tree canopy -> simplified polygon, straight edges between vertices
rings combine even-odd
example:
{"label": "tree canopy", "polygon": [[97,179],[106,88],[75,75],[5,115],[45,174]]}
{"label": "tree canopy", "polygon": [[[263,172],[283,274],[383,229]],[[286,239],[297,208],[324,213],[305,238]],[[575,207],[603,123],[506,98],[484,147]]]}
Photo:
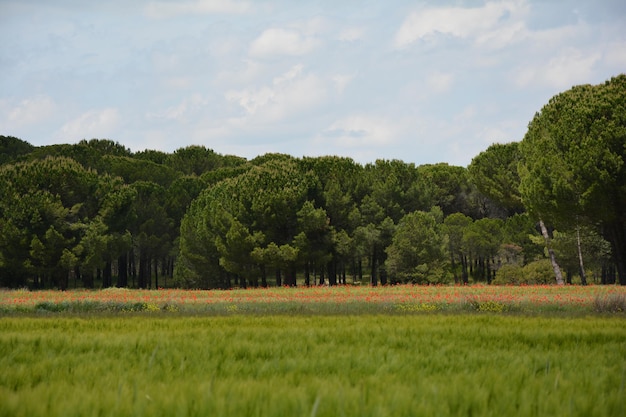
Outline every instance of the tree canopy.
{"label": "tree canopy", "polygon": [[626,248],[626,75],[620,75],[602,84],[577,86],[554,97],[534,116],[521,143],[493,144],[474,158],[468,168],[441,163],[418,166],[398,160],[380,160],[363,165],[349,158],[330,156],[300,158],[272,152],[250,160],[232,155],[222,155],[203,146],[189,146],[170,153],[150,149],[135,153],[111,139],[91,139],[72,144],[34,146],[18,138],[0,135],[0,287],[53,288],[111,286],[150,288],[173,285],[192,288],[221,288],[275,285],[332,285],[349,282],[376,285],[403,282],[426,283],[523,283],[522,271],[534,274],[531,282],[545,282],[545,265],[560,259],[568,281],[586,282],[586,268],[594,282],[626,284],[625,254]]}
{"label": "tree canopy", "polygon": [[620,75],[600,85],[580,85],[553,97],[534,117],[520,146],[522,161],[519,170],[521,180],[520,191],[523,203],[528,210],[543,217],[557,227],[584,221],[599,228],[602,235],[610,242],[621,283],[626,285],[626,75]]}

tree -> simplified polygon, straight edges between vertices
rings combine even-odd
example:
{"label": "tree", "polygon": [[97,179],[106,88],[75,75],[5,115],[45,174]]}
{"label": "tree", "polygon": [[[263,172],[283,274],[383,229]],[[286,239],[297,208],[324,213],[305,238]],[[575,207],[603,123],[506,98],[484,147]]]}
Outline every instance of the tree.
{"label": "tree", "polygon": [[474,278],[477,280],[485,280],[490,284],[495,274],[495,259],[503,242],[502,236],[503,224],[504,223],[501,219],[485,218],[474,221],[466,230],[463,237],[464,241],[464,245],[472,255],[474,262]]}
{"label": "tree", "polygon": [[34,148],[34,146],[23,140],[10,136],[0,136],[0,165],[7,163],[15,162],[18,158],[22,157],[30,153]]}
{"label": "tree", "polygon": [[[153,266],[158,272],[157,262],[169,253],[175,233],[174,228],[175,222],[168,215],[165,209],[165,192],[164,188],[155,183],[146,181],[138,181],[131,185],[137,194],[132,206],[135,221],[129,227],[139,257],[138,286],[142,288],[151,287]],[[158,287],[158,281],[154,285]]]}
{"label": "tree", "polygon": [[264,242],[263,233],[258,231],[254,233],[250,233],[249,229],[234,218],[229,218],[230,227],[225,235],[216,237],[216,246],[220,256],[219,263],[225,270],[236,275],[240,280],[240,286],[246,288],[246,280],[251,281],[260,273],[257,262],[252,255],[253,250]]}
{"label": "tree", "polygon": [[520,146],[522,161],[519,171],[521,180],[520,191],[525,206],[545,220],[559,224],[577,222],[584,217],[589,224],[597,224],[605,239],[610,242],[621,285],[626,285],[626,146],[626,75],[619,75],[604,83],[596,86],[586,85],[577,86],[553,97],[534,117]]}
{"label": "tree", "polygon": [[189,175],[195,175],[199,176],[206,172],[215,170],[222,167],[234,167],[245,163],[245,159],[231,156],[223,156],[214,152],[214,151],[203,146],[192,145],[187,147],[178,149],[165,161],[166,165],[179,172]]}
{"label": "tree", "polygon": [[386,249],[388,255],[387,266],[390,275],[396,281],[418,283],[442,283],[448,281],[449,273],[447,269],[446,239],[442,229],[443,214],[439,208],[434,208],[431,212],[415,211],[404,216],[400,221],[393,236],[391,245]]}
{"label": "tree", "polygon": [[503,144],[494,144],[490,146],[484,151],[472,159],[471,163],[468,169],[471,180],[482,193],[500,205],[507,210],[507,217],[524,211],[524,207],[519,190],[520,178],[518,172],[518,165],[521,159],[518,142]]}
{"label": "tree", "polygon": [[102,158],[103,167],[99,170],[114,176],[122,177],[127,184],[130,184],[139,181],[149,181],[167,187],[180,177],[180,173],[167,166],[156,163],[146,159],[139,159],[126,156],[118,156],[108,155]]}
{"label": "tree", "polygon": [[354,237],[359,255],[367,257],[370,268],[370,285],[374,286],[378,285],[379,277],[382,284],[386,284],[386,277],[383,273],[379,275],[381,265],[384,265],[387,255],[385,251],[391,242],[395,227],[395,223],[389,216],[385,216],[385,209],[377,203],[373,197],[367,195],[362,201],[360,207],[351,216],[361,224],[354,230]]}
{"label": "tree", "polygon": [[[75,161],[68,158],[51,157],[44,159],[5,165],[0,168],[0,193],[3,197],[0,201],[0,249],[3,261],[0,270],[2,285],[30,285],[34,287],[67,287],[68,267],[71,263],[82,268],[86,268],[86,253],[80,249],[87,239],[109,241],[109,227],[115,227],[132,195],[124,196],[124,187],[120,180],[86,169]],[[108,257],[106,244],[98,253],[98,257]],[[84,283],[88,286],[92,284],[88,276]],[[77,259],[72,258],[67,252],[71,252]]]}
{"label": "tree", "polygon": [[468,172],[466,168],[458,166],[452,166],[445,163],[433,164],[422,165],[417,168],[419,175],[419,183],[420,205],[423,210],[427,210],[434,206],[440,207],[445,217],[454,213],[462,213],[473,218],[480,217],[480,211],[475,202],[476,198],[476,193],[475,188],[469,179]]}
{"label": "tree", "polygon": [[[610,244],[599,235],[595,229],[589,226],[580,226],[573,230],[560,231],[554,230],[553,248],[561,260],[566,274],[566,281],[571,284],[572,277],[577,271],[582,285],[586,285],[589,271],[593,273],[594,278],[600,276],[600,271],[603,264],[610,260]],[[580,264],[584,258],[586,267]]]}
{"label": "tree", "polygon": [[[448,237],[448,251],[450,256],[452,272],[456,283],[462,282],[467,285],[469,276],[468,269],[468,255],[464,237],[473,221],[471,218],[461,213],[453,213],[444,219],[443,229]],[[461,268],[461,275],[459,279],[457,270],[457,261]]]}
{"label": "tree", "polygon": [[[252,167],[236,177],[225,179],[204,190],[191,205],[181,224],[180,257],[181,267],[176,269],[177,280],[206,283],[208,287],[230,286],[229,280],[224,273],[237,274],[251,269],[251,265],[255,263],[258,271],[268,266],[277,268],[277,278],[284,272],[287,284],[294,285],[297,250],[293,245],[295,237],[301,233],[304,219],[302,209],[316,185],[315,177],[309,172],[302,172],[294,158],[282,155],[265,157],[263,164]],[[310,217],[317,218],[319,213],[313,209]],[[233,229],[234,220],[240,225]],[[273,248],[279,248],[275,257]],[[264,248],[268,249],[267,253],[262,252]],[[255,239],[262,235],[264,239]],[[298,215],[301,211],[300,222]]]}
{"label": "tree", "polygon": [[331,239],[331,229],[329,225],[329,219],[324,209],[315,207],[312,201],[307,200],[297,214],[298,218],[298,230],[300,231],[294,238],[294,242],[293,246],[298,249],[301,264],[304,268],[305,276],[305,284],[310,286],[310,273],[312,268],[320,269],[327,265],[329,261],[332,261],[328,255],[334,250]]}

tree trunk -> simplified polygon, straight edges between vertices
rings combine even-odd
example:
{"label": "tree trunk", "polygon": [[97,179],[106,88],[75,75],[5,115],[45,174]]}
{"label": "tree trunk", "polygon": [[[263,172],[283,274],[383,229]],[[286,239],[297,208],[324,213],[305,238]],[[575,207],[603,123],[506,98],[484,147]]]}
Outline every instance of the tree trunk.
{"label": "tree trunk", "polygon": [[468,284],[469,280],[468,267],[468,263],[467,256],[465,255],[461,255],[462,271],[462,280],[463,284]]}
{"label": "tree trunk", "polygon": [[138,287],[143,289],[147,288],[151,280],[150,278],[151,276],[150,259],[148,255],[144,251],[140,251],[139,262],[138,283]]}
{"label": "tree trunk", "polygon": [[377,277],[376,271],[377,273],[376,262],[376,251],[374,250],[371,257],[371,269],[370,274],[371,272],[370,279],[370,285],[375,286],[379,285],[378,284]]}
{"label": "tree trunk", "polygon": [[118,258],[118,274],[117,287],[123,288],[128,286],[128,257],[126,253],[125,253]]}
{"label": "tree trunk", "polygon": [[330,260],[327,265],[328,275],[329,286],[335,286],[337,283],[336,264],[335,260]]}
{"label": "tree trunk", "polygon": [[77,286],[77,280],[82,280],[82,277],[80,268],[77,264],[74,268],[74,288],[78,287]]}
{"label": "tree trunk", "polygon": [[304,265],[304,270],[305,286],[310,286],[310,265],[309,261],[306,261]]}
{"label": "tree trunk", "polygon": [[103,276],[102,287],[104,288],[108,288],[112,286],[112,265],[111,261],[106,261],[105,266],[103,270]]}
{"label": "tree trunk", "polygon": [[615,266],[612,264],[607,263],[609,262],[604,262],[602,266],[602,269],[601,284],[606,285],[611,285],[615,284],[616,280],[616,273]]}
{"label": "tree trunk", "polygon": [[459,279],[456,266],[454,253],[451,249],[450,251],[451,263],[451,270],[452,268],[455,284],[457,284],[459,283]]}
{"label": "tree trunk", "polygon": [[381,268],[379,272],[379,276],[381,285],[386,286],[388,282],[387,281],[387,275],[386,270],[385,268]]}
{"label": "tree trunk", "polygon": [[155,285],[155,289],[159,290],[158,275],[158,261],[155,257],[154,263],[154,267]]}
{"label": "tree trunk", "polygon": [[576,229],[577,237],[577,247],[578,253],[579,267],[581,280],[581,284],[583,285],[587,285],[586,275],[583,260],[581,245],[580,231],[580,227],[578,225]]}
{"label": "tree trunk", "polygon": [[620,285],[626,285],[626,232],[621,228],[619,224],[608,226],[608,241],[610,242],[617,272],[617,277]]}
{"label": "tree trunk", "polygon": [[539,223],[544,240],[545,240],[553,270],[555,274],[556,281],[558,285],[564,285],[564,283],[562,275],[561,270],[556,260],[555,254],[551,246],[550,239],[550,235],[549,237],[548,231],[542,219],[540,219]]}
{"label": "tree trunk", "polygon": [[261,285],[264,289],[265,288],[267,287],[267,283],[266,270],[265,265],[261,265],[260,270],[261,268]]}
{"label": "tree trunk", "polygon": [[136,285],[137,272],[135,255],[134,250],[131,250],[129,254],[129,267],[131,275],[132,281],[132,287],[135,287]]}
{"label": "tree trunk", "polygon": [[294,264],[288,267],[289,281],[289,286],[296,287],[297,285],[297,270]]}
{"label": "tree trunk", "polygon": [[83,274],[83,281],[85,288],[91,289],[94,285],[93,271],[88,271],[87,273]]}

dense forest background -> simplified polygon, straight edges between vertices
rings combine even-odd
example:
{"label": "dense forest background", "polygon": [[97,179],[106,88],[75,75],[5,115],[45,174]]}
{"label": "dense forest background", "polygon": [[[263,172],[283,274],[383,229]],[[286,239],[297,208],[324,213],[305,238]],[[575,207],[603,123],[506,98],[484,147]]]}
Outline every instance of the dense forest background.
{"label": "dense forest background", "polygon": [[76,144],[36,146],[15,137],[0,136],[0,288],[137,287],[222,288],[279,285],[434,283],[625,283],[624,255],[626,250],[626,76],[621,75],[597,86],[578,86],[554,97],[532,120],[523,141],[493,145],[475,157],[468,168],[444,164],[420,165],[385,159],[361,166],[349,158],[331,156],[298,158],[283,154],[266,154],[251,160],[217,153],[202,146],[188,146],[169,153],[152,150],[134,152],[109,139],[84,140]]}

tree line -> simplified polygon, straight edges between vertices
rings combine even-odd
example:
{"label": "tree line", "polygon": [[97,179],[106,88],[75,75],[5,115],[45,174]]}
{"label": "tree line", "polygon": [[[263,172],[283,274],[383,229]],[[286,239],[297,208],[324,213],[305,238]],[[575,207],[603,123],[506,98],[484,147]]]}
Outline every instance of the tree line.
{"label": "tree line", "polygon": [[333,156],[299,158],[283,154],[267,154],[251,159],[219,154],[202,146],[190,146],[168,153],[152,150],[134,152],[109,139],[84,140],[78,143],[36,147],[16,137],[0,136],[0,287],[58,288],[115,286],[145,288],[172,286],[191,288],[221,288],[276,285],[435,283],[540,283],[589,282],[626,284],[625,254],[626,250],[626,76],[621,75],[597,86],[577,86],[552,98],[534,117],[522,142],[492,145],[475,157],[467,168],[442,163],[417,166],[397,160],[380,160],[363,166],[348,158]]}

